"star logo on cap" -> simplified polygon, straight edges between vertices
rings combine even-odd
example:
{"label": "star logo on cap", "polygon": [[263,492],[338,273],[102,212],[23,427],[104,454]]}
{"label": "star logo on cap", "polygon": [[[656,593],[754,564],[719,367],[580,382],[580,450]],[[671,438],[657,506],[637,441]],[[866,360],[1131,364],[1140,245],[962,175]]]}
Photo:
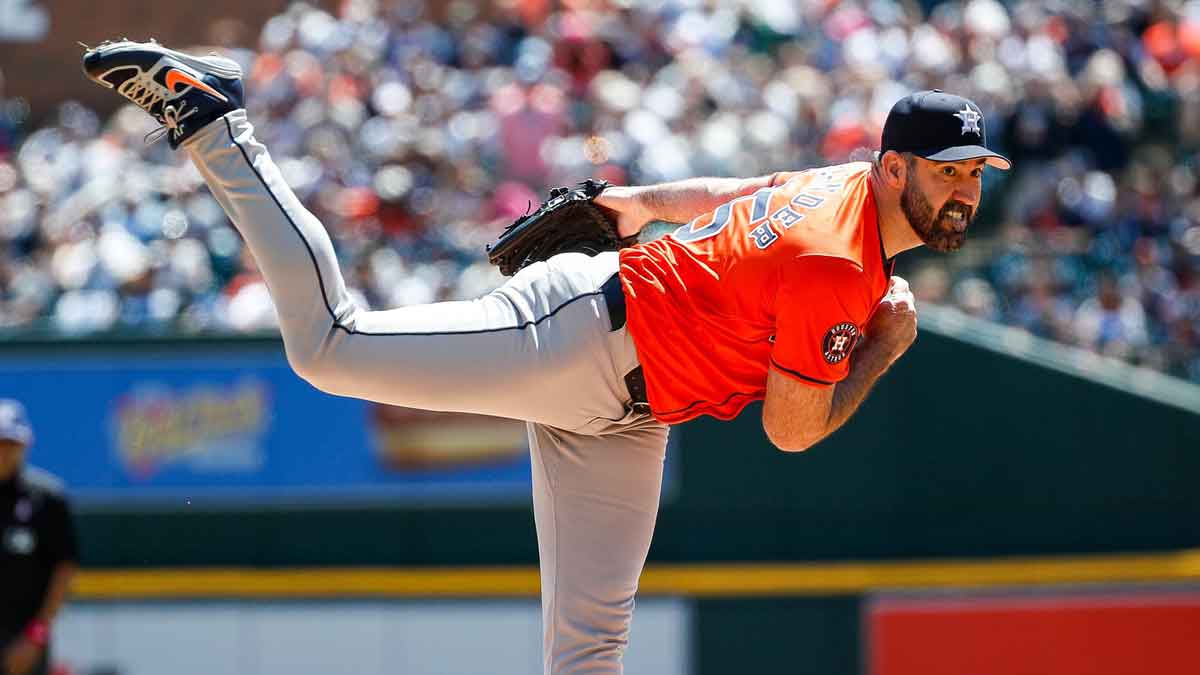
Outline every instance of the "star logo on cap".
{"label": "star logo on cap", "polygon": [[981,134],[981,129],[978,123],[982,120],[982,115],[964,104],[964,108],[953,115],[963,121],[963,126],[961,132],[963,134],[972,133]]}

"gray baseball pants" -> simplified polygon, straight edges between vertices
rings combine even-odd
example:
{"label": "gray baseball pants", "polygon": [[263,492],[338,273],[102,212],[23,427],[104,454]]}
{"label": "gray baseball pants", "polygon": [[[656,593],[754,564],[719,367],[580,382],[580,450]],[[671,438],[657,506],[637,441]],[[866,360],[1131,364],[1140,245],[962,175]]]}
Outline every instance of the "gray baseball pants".
{"label": "gray baseball pants", "polygon": [[540,556],[545,674],[620,673],[639,578],[648,551],[657,512],[668,427],[632,407],[623,376],[638,365],[635,347],[624,327],[613,331],[600,287],[618,271],[617,254],[563,254],[527,267],[498,289],[480,299],[369,311],[355,305],[346,291],[331,241],[321,223],[299,203],[253,130],[242,109],[209,124],[184,145],[214,195],[243,236],[260,267],[276,309],[289,363],[300,376],[327,393],[422,409],[469,412],[527,421],[533,467],[533,501]]}

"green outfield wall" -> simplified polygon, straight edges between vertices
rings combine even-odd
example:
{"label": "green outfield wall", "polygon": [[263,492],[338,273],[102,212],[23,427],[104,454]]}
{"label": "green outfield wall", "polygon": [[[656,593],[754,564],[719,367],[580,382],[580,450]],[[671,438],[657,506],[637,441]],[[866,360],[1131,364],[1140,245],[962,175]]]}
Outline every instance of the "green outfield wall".
{"label": "green outfield wall", "polygon": [[[761,430],[757,405],[729,424],[705,418],[676,428],[675,485],[662,510],[650,560],[659,562],[834,560],[870,560],[1172,550],[1200,546],[1200,405],[1193,387],[1149,386],[1154,377],[1133,371],[1123,380],[1095,363],[1096,377],[1072,375],[1069,350],[1052,367],[984,347],[976,335],[967,339],[925,329],[909,354],[884,377],[858,414],[839,432],[804,454],[773,451]],[[523,564],[537,561],[531,510],[526,506],[423,507],[408,506],[280,507],[248,511],[185,509],[148,511],[104,510],[82,514],[81,530],[88,563],[95,566],[254,565],[410,565]]]}

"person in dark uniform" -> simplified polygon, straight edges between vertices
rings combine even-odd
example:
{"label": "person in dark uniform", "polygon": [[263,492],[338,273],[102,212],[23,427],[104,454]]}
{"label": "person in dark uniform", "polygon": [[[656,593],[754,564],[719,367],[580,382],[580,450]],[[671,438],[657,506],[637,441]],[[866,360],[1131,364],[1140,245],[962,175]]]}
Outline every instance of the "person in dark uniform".
{"label": "person in dark uniform", "polygon": [[47,675],[49,668],[50,627],[67,594],[78,560],[76,538],[69,505],[63,493],[61,482],[46,472],[25,465],[26,452],[33,441],[33,432],[22,404],[12,399],[0,399],[0,600],[0,672],[4,675]]}

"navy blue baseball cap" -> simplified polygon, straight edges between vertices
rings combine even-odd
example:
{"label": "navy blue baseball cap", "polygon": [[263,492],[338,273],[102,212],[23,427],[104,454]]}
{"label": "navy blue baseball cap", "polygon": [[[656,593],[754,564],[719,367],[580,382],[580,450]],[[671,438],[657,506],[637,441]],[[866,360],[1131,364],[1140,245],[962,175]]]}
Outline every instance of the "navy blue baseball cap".
{"label": "navy blue baseball cap", "polygon": [[914,92],[901,99],[893,106],[886,119],[882,134],[881,153],[889,151],[908,152],[931,161],[949,162],[985,158],[988,165],[1003,170],[1011,169],[1011,160],[986,147],[985,122],[980,108],[968,99],[936,90]]}
{"label": "navy blue baseball cap", "polygon": [[16,441],[29,446],[33,440],[33,431],[24,407],[20,402],[12,399],[0,399],[0,440]]}

